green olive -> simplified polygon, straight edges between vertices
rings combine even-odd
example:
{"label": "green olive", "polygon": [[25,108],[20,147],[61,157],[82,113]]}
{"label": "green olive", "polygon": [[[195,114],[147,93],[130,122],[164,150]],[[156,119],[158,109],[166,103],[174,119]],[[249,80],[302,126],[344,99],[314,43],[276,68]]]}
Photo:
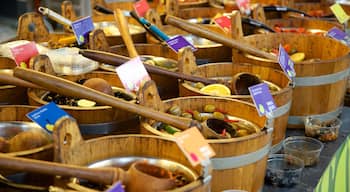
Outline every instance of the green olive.
{"label": "green olive", "polygon": [[237,137],[241,137],[244,136],[249,135],[249,132],[245,129],[241,129],[237,131],[236,134]]}
{"label": "green olive", "polygon": [[215,111],[216,107],[215,106],[211,104],[208,104],[204,106],[204,112],[211,113],[213,113]]}
{"label": "green olive", "polygon": [[187,112],[185,112],[180,115],[183,117],[192,119],[192,114]]}
{"label": "green olive", "polygon": [[180,116],[182,112],[181,113],[181,108],[177,105],[173,105],[168,111],[169,113],[173,115]]}
{"label": "green olive", "polygon": [[220,119],[220,120],[224,120],[225,119],[225,115],[223,113],[215,111],[213,114],[213,118]]}
{"label": "green olive", "polygon": [[202,116],[199,111],[195,110],[194,112],[193,110],[193,118],[198,121],[202,121]]}
{"label": "green olive", "polygon": [[198,82],[194,84],[194,86],[195,88],[200,89],[204,87],[205,86],[202,82]]}

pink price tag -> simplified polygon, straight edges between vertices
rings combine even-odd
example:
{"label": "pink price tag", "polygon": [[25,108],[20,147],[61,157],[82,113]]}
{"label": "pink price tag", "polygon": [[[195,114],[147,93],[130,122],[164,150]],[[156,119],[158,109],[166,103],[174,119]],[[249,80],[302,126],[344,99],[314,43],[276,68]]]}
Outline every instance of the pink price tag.
{"label": "pink price tag", "polygon": [[133,7],[134,5],[134,9],[139,17],[144,17],[146,13],[150,8],[149,4],[148,4],[147,0],[141,0],[137,1],[136,3],[134,3]]}
{"label": "pink price tag", "polygon": [[231,30],[231,18],[227,16],[223,16],[216,18],[214,21],[216,24],[227,32],[230,32]]}
{"label": "pink price tag", "polygon": [[29,60],[33,57],[39,54],[38,50],[36,46],[35,42],[31,42],[26,44],[21,45],[11,48],[10,49],[17,66],[19,66],[29,68]]}
{"label": "pink price tag", "polygon": [[192,165],[195,166],[202,162],[203,161],[215,156],[215,152],[202,135],[196,127],[192,127],[192,128],[186,130],[182,132],[178,132],[174,135],[176,141],[178,145]]}
{"label": "pink price tag", "polygon": [[236,3],[238,7],[239,8],[241,13],[248,15],[249,15],[251,10],[250,7],[250,0],[236,0]]}
{"label": "pink price tag", "polygon": [[151,79],[140,58],[141,57],[136,57],[116,68],[116,72],[118,75],[125,89],[130,92],[134,91],[138,91],[141,85],[145,82]]}

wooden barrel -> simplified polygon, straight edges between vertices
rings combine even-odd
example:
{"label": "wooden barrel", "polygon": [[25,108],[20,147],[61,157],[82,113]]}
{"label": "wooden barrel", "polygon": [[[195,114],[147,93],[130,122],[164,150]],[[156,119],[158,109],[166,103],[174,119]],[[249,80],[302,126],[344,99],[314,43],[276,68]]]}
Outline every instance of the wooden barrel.
{"label": "wooden barrel", "polygon": [[[340,42],[330,38],[316,35],[300,35],[288,33],[279,33],[277,34],[253,35],[244,37],[245,41],[259,49],[268,48],[278,48],[279,44],[290,44],[300,52],[304,52],[307,59],[318,59],[316,60],[307,60],[295,63],[294,66],[296,72],[295,85],[293,92],[293,100],[288,123],[289,128],[304,128],[304,118],[309,115],[318,115],[322,118],[327,118],[336,116],[341,113],[346,86],[349,64],[349,48]],[[243,53],[239,52],[233,51],[233,60],[236,62],[246,62],[264,66],[275,67],[273,68],[280,69],[279,63],[275,62]]]}
{"label": "wooden barrel", "polygon": [[[22,122],[32,122],[25,115],[38,107],[23,105],[9,105],[3,106],[5,105],[1,106],[0,107],[0,122],[15,122],[13,121]],[[5,154],[8,155],[17,157],[21,157],[51,161],[53,160],[53,145],[54,144],[50,143],[49,144],[36,148],[22,151],[7,153]],[[1,170],[2,175],[3,174],[12,174],[15,172],[11,171]],[[1,133],[2,134],[6,132],[3,130]],[[0,129],[4,129],[2,126]],[[0,136],[4,136],[5,135],[1,135]]]}
{"label": "wooden barrel", "polygon": [[[81,136],[78,128],[75,122],[70,119],[64,118],[56,122],[57,131],[54,133],[57,139],[54,141],[56,150],[55,153],[56,161],[67,164],[81,165],[85,166],[96,162],[113,158],[136,157],[154,158],[170,160],[181,164],[187,167],[199,176],[203,176],[202,171],[204,170],[202,166],[193,167],[184,155],[176,143],[172,139],[168,138],[154,136],[140,135],[130,135],[110,136],[87,140],[83,140]],[[201,192],[210,191],[210,178],[208,182],[204,182],[207,177],[205,178],[199,178],[195,181],[178,189],[178,191],[199,191]],[[68,134],[70,137],[70,141],[67,145],[65,138]]]}
{"label": "wooden barrel", "polygon": [[[235,74],[243,72],[249,72],[257,75],[263,80],[278,86],[280,90],[273,92],[272,95],[276,104],[278,108],[274,113],[274,130],[272,136],[272,145],[276,145],[276,150],[280,148],[282,141],[285,137],[288,120],[289,112],[292,100],[292,90],[291,83],[287,76],[283,72],[273,68],[254,65],[243,63],[236,64],[228,63],[213,63],[199,66],[196,70],[196,75],[197,75],[209,78],[227,78],[231,79]],[[180,96],[189,96],[204,95],[208,95],[208,94],[201,92],[187,83],[181,83],[179,88]],[[253,102],[250,95],[232,95],[227,97],[228,98],[237,99],[247,101],[252,103]]]}
{"label": "wooden barrel", "polygon": [[[197,51],[193,53],[196,57],[199,62],[200,60],[200,64],[216,62],[229,61],[231,61],[231,55],[232,57],[231,49],[227,47],[217,43],[208,40],[203,38],[199,38],[196,36],[191,35],[188,33],[182,30],[169,25],[164,25],[159,28],[163,31],[163,32],[169,36],[169,37],[177,35],[182,35],[189,38],[195,39],[196,43],[192,43],[197,49]],[[207,24],[209,25],[203,25],[207,28],[213,31],[221,33],[225,33],[222,29],[215,25],[211,25]],[[159,41],[155,39],[155,38],[151,36],[147,36],[147,41],[150,43],[159,43]]]}
{"label": "wooden barrel", "polygon": [[[27,90],[26,88],[10,85],[1,85],[1,82],[0,84],[0,105],[17,104],[26,104],[28,103]],[[12,69],[16,67],[16,65],[15,61],[9,58],[5,57],[0,57],[0,76],[2,72],[3,73],[12,73]]]}
{"label": "wooden barrel", "polygon": [[[181,108],[201,111],[206,104],[211,104],[233,116],[247,120],[255,124],[263,131],[242,137],[227,139],[211,139],[207,140],[216,153],[215,157],[210,160],[213,166],[212,191],[220,191],[232,189],[239,189],[254,192],[261,191],[264,184],[264,179],[268,154],[270,149],[270,145],[272,137],[271,129],[264,128],[266,121],[265,117],[259,117],[258,113],[253,105],[243,101],[225,98],[202,96],[195,96],[191,97],[180,97],[163,101],[165,111],[171,106],[177,105]],[[153,134],[165,137],[173,137],[172,135],[166,134],[155,129],[146,121],[141,123],[141,132],[147,134]]]}
{"label": "wooden barrel", "polygon": [[[98,136],[110,134],[120,134],[135,133],[139,133],[138,118],[134,114],[107,106],[81,107],[61,105],[59,106],[63,109],[78,121],[80,127],[82,132],[86,137],[93,136]],[[111,86],[118,87],[123,87],[118,77],[115,73],[103,72],[93,72],[76,76],[63,76],[63,78],[73,81],[76,81],[80,79],[101,78],[107,81]],[[29,104],[35,106],[39,106],[48,103],[42,99],[43,95],[48,91],[37,89],[29,89],[28,94],[29,100]],[[130,102],[135,102],[135,100],[131,100]]]}

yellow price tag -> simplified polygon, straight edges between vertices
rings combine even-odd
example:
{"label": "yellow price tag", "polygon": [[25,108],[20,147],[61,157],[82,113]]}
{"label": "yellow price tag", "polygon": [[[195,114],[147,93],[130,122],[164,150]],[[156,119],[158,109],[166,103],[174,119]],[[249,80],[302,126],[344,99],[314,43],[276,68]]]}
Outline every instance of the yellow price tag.
{"label": "yellow price tag", "polygon": [[346,14],[346,13],[343,9],[340,4],[336,3],[337,4],[332,5],[330,8],[340,23],[342,23],[342,24],[346,22],[350,17],[350,16]]}

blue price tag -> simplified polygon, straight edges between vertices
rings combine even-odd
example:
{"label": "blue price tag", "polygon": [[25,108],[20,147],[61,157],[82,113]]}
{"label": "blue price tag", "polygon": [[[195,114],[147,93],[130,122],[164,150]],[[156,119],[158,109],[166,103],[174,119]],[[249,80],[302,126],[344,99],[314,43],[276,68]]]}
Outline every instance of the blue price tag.
{"label": "blue price tag", "polygon": [[263,116],[274,111],[276,108],[276,106],[273,98],[269,90],[269,88],[267,84],[265,83],[261,83],[256,85],[255,85],[248,88],[251,96],[252,96],[253,100],[259,114],[259,116]]}
{"label": "blue price tag", "polygon": [[192,51],[196,51],[197,49],[188,41],[183,37],[184,36],[179,35],[177,36],[176,36],[166,41],[166,42],[170,48],[176,52],[177,52],[182,48],[188,46],[190,46],[192,50]]}
{"label": "blue price tag", "polygon": [[338,28],[336,27],[334,27],[327,32],[327,36],[328,36],[332,38],[336,39],[347,45],[350,45],[350,37],[344,32]]}
{"label": "blue price tag", "polygon": [[106,192],[125,192],[124,188],[123,187],[121,182],[119,181],[114,184],[108,189],[107,190]]}
{"label": "blue price tag", "polygon": [[36,123],[47,131],[51,133],[53,130],[55,122],[62,117],[67,116],[69,116],[66,112],[57,106],[54,102],[51,102],[39,108],[34,110],[27,114],[26,115],[27,117]]}
{"label": "blue price tag", "polygon": [[288,54],[285,50],[281,44],[279,46],[279,50],[278,61],[280,65],[283,70],[287,75],[290,80],[292,80],[293,76],[294,78],[296,74],[294,68],[294,64],[292,60],[290,58]]}
{"label": "blue price tag", "polygon": [[88,16],[86,17],[73,22],[72,24],[72,28],[76,38],[79,45],[81,45],[87,42],[88,38],[88,36],[89,32],[93,30],[94,28],[93,22],[92,21],[91,16]]}

